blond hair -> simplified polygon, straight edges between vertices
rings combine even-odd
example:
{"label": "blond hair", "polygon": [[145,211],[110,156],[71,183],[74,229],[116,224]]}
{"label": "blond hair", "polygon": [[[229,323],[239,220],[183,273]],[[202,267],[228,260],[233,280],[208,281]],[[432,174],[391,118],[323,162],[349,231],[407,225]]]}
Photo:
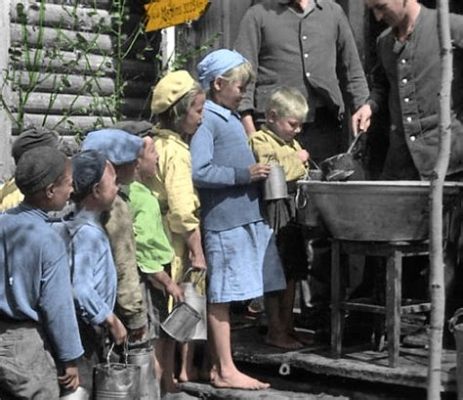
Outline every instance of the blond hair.
{"label": "blond hair", "polygon": [[266,109],[267,114],[272,110],[275,112],[278,118],[291,117],[304,121],[309,110],[307,102],[302,93],[297,88],[283,86],[276,89],[272,92],[267,102]]}
{"label": "blond hair", "polygon": [[252,66],[250,62],[245,62],[227,71],[220,76],[225,80],[231,82],[242,82],[246,85],[250,83],[253,80],[255,80],[255,74]]}

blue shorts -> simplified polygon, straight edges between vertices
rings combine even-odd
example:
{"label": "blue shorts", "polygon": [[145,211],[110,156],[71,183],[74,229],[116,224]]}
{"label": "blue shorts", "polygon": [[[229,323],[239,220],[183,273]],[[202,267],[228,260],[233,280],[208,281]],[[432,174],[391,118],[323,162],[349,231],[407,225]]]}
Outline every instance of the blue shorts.
{"label": "blue shorts", "polygon": [[224,231],[204,230],[204,245],[208,268],[208,281],[207,294],[209,303],[225,303],[233,301],[240,301],[262,296],[263,292],[282,290],[286,287],[285,277],[276,246],[273,232],[268,225],[263,222],[257,222]]}

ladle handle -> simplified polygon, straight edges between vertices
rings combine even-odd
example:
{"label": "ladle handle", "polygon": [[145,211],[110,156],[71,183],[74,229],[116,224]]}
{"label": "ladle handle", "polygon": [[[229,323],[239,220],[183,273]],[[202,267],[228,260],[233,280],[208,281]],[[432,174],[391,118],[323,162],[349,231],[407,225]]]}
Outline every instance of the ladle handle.
{"label": "ladle handle", "polygon": [[365,131],[361,130],[363,131],[359,131],[357,135],[355,137],[353,141],[349,147],[347,151],[348,155],[349,154],[352,152],[356,145],[360,137]]}

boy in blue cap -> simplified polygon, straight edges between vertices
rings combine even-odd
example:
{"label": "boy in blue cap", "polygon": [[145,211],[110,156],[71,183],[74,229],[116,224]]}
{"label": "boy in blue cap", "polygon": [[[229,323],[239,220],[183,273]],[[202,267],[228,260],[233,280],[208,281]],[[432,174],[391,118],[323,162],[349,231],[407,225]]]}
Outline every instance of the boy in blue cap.
{"label": "boy in blue cap", "polygon": [[269,175],[270,165],[257,163],[248,144],[246,134],[236,111],[244,95],[246,86],[253,78],[252,66],[238,52],[222,49],[208,54],[198,65],[199,82],[209,92],[202,123],[193,137],[190,145],[192,161],[193,179],[200,195],[203,239],[208,268],[209,285],[207,289],[210,338],[213,350],[213,367],[211,373],[211,381],[213,386],[255,390],[266,389],[269,385],[242,373],[235,366],[231,354],[229,306],[232,301],[241,301],[262,296],[263,292],[282,290],[286,285],[284,275],[271,230],[263,220],[259,207],[259,183]]}
{"label": "boy in blue cap", "polygon": [[[120,190],[103,226],[108,235],[117,271],[118,283],[116,305],[116,313],[120,318],[129,331],[129,338],[134,341],[141,340],[147,330],[147,311],[143,299],[136,257],[136,247],[133,229],[133,222],[131,212],[127,200],[127,196]],[[102,129],[97,131],[90,132],[82,143],[82,150],[97,150],[104,154],[114,167],[117,175],[117,183],[121,185],[128,185],[133,181],[138,158],[143,148],[143,139],[118,129]]]}

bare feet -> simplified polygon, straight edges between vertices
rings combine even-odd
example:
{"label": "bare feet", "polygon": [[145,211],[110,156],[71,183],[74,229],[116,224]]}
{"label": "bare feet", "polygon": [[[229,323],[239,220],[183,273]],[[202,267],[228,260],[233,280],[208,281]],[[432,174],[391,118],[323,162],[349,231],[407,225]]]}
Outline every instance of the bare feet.
{"label": "bare feet", "polygon": [[288,350],[294,350],[301,349],[304,345],[289,334],[283,333],[274,334],[268,333],[264,341],[268,345],[274,346],[280,348]]}
{"label": "bare feet", "polygon": [[270,384],[262,382],[249,376],[244,374],[237,370],[225,375],[219,375],[216,369],[215,371],[211,371],[211,384],[218,388],[230,388],[248,390],[260,390],[269,388]]}

